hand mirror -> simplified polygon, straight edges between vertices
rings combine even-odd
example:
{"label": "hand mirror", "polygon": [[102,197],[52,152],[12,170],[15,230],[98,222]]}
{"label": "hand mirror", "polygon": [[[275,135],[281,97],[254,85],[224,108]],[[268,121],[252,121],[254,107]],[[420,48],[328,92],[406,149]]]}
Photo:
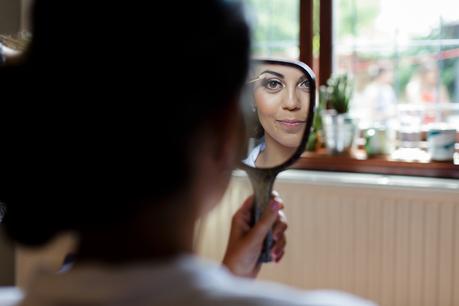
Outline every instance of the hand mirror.
{"label": "hand mirror", "polygon": [[[308,138],[313,120],[315,104],[315,76],[311,69],[302,62],[294,61],[264,59],[262,60],[252,60],[249,75],[244,88],[241,100],[241,107],[245,124],[246,132],[244,140],[244,153],[240,168],[246,171],[254,189],[254,207],[252,215],[252,224],[256,223],[268,205],[276,176],[295,162],[304,151]],[[271,261],[270,251],[273,243],[271,232],[266,238],[259,262],[267,262]]]}

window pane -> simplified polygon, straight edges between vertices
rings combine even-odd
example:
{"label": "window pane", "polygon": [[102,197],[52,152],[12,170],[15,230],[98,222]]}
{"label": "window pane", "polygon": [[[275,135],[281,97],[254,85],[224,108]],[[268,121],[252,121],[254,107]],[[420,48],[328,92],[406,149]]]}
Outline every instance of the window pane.
{"label": "window pane", "polygon": [[247,0],[246,2],[250,20],[252,24],[254,42],[253,47],[253,54],[256,56],[268,56],[295,59],[299,58],[299,0]]}
{"label": "window pane", "polygon": [[458,115],[459,107],[459,20],[456,1],[448,0],[431,1],[427,0],[335,0],[335,71],[351,73],[354,77],[356,86],[352,109],[361,119],[363,125],[376,123],[388,124],[391,120],[400,125],[400,109],[405,110],[411,105],[423,109],[419,113],[419,123],[424,130],[430,123],[438,122],[449,123],[459,129]]}

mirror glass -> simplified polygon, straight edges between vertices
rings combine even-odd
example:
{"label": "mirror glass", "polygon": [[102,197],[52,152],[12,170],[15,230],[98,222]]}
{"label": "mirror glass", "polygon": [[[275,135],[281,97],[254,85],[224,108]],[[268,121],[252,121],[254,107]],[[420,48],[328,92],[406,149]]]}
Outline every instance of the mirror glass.
{"label": "mirror glass", "polygon": [[292,63],[269,61],[253,61],[242,97],[242,106],[246,128],[245,156],[242,162],[247,166],[255,168],[271,168],[279,166],[290,160],[293,155],[299,150],[305,136],[306,129],[309,125],[307,121],[312,120],[312,116],[308,116],[312,109],[311,93],[313,78],[305,69]]}

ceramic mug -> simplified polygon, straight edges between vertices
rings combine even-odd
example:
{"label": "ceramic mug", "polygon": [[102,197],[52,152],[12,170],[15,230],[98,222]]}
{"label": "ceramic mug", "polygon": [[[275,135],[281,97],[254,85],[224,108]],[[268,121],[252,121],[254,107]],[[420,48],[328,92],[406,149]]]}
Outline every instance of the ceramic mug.
{"label": "ceramic mug", "polygon": [[431,128],[428,132],[427,137],[428,147],[428,151],[431,157],[431,160],[442,161],[448,161],[453,160],[455,151],[456,135],[456,129],[446,128]]}

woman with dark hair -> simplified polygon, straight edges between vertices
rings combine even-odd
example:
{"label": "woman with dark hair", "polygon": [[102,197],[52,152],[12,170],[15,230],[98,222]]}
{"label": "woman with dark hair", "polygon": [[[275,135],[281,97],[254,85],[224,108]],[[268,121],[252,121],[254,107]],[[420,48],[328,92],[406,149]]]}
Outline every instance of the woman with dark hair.
{"label": "woman with dark hair", "polygon": [[[273,198],[270,208],[253,228],[248,227],[252,202],[249,198],[234,216],[224,267],[204,262],[193,255],[192,241],[196,221],[217,204],[227,187],[232,171],[240,159],[241,125],[238,96],[246,75],[249,55],[249,32],[239,5],[234,1],[211,0],[155,3],[153,9],[147,1],[124,2],[83,0],[38,0],[35,7],[33,40],[20,65],[0,70],[0,78],[11,86],[19,83],[28,90],[17,91],[16,102],[2,108],[3,124],[9,127],[2,136],[2,177],[0,199],[9,208],[5,218],[6,231],[18,243],[29,246],[42,245],[59,233],[70,231],[78,235],[79,241],[75,256],[75,264],[68,272],[60,273],[42,271],[33,278],[21,305],[293,305],[325,304],[312,295],[272,284],[259,283],[242,277],[255,277],[260,268],[258,260],[264,236],[272,227],[276,242],[272,250],[274,260],[280,260],[285,246],[285,223],[280,220],[281,200]],[[342,305],[368,305],[354,297],[340,295]],[[135,50],[126,51],[126,41],[136,46]],[[336,301],[326,305],[341,305]]]}

